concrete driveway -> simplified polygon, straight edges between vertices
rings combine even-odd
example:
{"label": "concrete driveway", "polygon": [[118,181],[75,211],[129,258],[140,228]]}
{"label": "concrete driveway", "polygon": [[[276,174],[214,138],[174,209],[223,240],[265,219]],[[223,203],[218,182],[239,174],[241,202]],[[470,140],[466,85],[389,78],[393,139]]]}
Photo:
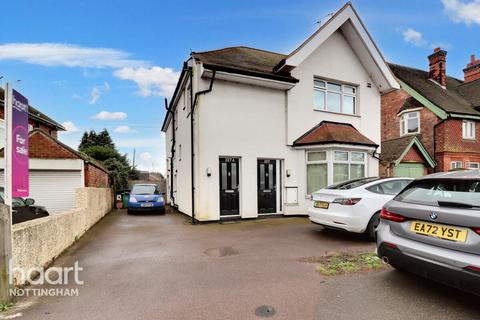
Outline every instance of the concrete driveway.
{"label": "concrete driveway", "polygon": [[264,305],[274,307],[273,319],[478,319],[478,298],[422,279],[392,270],[332,277],[324,277],[315,272],[315,265],[299,262],[301,258],[316,256],[332,251],[353,252],[368,252],[374,250],[374,245],[359,236],[324,230],[303,218],[289,218],[247,221],[230,224],[208,224],[192,226],[184,215],[170,212],[165,216],[127,216],[123,211],[114,211],[99,223],[55,263],[56,266],[71,266],[77,259],[84,270],[79,277],[85,282],[79,289],[79,297],[58,297],[22,298],[9,314],[24,319],[263,319],[255,314],[257,308]]}

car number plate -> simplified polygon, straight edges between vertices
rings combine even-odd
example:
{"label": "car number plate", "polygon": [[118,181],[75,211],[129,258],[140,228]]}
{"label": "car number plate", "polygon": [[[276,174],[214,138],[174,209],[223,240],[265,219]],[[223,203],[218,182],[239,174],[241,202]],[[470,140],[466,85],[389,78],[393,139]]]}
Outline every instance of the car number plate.
{"label": "car number plate", "polygon": [[438,238],[459,242],[466,242],[468,231],[465,229],[453,227],[445,225],[434,224],[430,223],[426,223],[418,221],[413,221],[410,230],[415,233]]}
{"label": "car number plate", "polygon": [[143,203],[142,202],[141,207],[153,207],[153,204],[151,203]]}
{"label": "car number plate", "polygon": [[324,209],[328,209],[329,207],[329,203],[327,202],[319,201],[315,201],[314,203],[314,207],[317,208]]}

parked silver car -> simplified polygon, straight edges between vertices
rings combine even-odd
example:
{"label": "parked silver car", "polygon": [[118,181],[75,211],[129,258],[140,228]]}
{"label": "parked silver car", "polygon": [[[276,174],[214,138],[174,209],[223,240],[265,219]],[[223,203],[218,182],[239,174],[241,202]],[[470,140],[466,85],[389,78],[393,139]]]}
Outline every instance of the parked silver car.
{"label": "parked silver car", "polygon": [[473,293],[480,294],[480,170],[471,170],[436,174],[417,179],[393,199],[386,204],[381,213],[381,221],[377,231],[377,252],[380,257],[397,269],[403,269],[437,281],[445,283]]}

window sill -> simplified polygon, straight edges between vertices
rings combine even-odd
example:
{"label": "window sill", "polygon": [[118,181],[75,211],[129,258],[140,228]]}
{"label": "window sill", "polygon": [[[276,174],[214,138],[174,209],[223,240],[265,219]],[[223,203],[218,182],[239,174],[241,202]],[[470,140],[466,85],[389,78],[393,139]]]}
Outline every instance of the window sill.
{"label": "window sill", "polygon": [[356,114],[349,114],[337,112],[334,112],[325,110],[321,110],[313,109],[313,111],[318,112],[326,113],[331,114],[344,116],[348,116],[352,117],[361,118],[361,116]]}
{"label": "window sill", "polygon": [[476,138],[464,138],[464,137],[461,139],[467,142],[477,142]]}
{"label": "window sill", "polygon": [[421,132],[417,132],[413,133],[407,133],[399,136],[401,137],[410,136],[419,135],[420,133]]}

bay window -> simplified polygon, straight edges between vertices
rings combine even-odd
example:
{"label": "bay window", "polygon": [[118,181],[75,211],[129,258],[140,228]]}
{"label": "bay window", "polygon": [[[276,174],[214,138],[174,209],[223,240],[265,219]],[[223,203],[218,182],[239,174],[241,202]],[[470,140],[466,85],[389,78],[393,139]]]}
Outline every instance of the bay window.
{"label": "bay window", "polygon": [[318,79],[314,79],[314,110],[325,111],[354,115],[357,113],[356,106],[356,101],[357,89],[355,86],[325,81]]}
{"label": "bay window", "polygon": [[325,187],[328,185],[328,174],[327,151],[321,151],[317,152],[307,152],[307,193],[309,194]]}
{"label": "bay window", "polygon": [[366,176],[366,153],[358,151],[325,150],[327,151],[313,151],[307,152],[307,194],[310,195],[314,192],[333,184],[353,179],[362,178]]}
{"label": "bay window", "polygon": [[417,111],[405,113],[401,116],[400,121],[400,135],[403,136],[409,134],[415,134],[420,133],[420,114],[418,111]]}

